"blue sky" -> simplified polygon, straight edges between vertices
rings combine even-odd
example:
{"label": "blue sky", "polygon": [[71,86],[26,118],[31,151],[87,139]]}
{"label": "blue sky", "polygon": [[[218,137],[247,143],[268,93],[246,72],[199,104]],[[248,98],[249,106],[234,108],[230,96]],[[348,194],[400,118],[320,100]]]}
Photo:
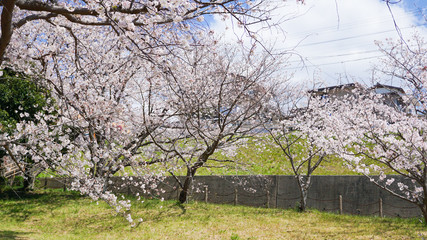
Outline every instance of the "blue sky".
{"label": "blue sky", "polygon": [[[282,4],[282,8],[277,8],[274,14],[276,20],[284,17],[293,19],[280,24],[282,31],[275,29],[260,32],[260,36],[264,42],[274,45],[276,50],[291,50],[297,54],[290,58],[287,66],[283,67],[284,74],[294,74],[294,82],[312,84],[313,78],[318,85],[327,86],[358,81],[369,85],[373,84],[371,70],[373,66],[381,55],[374,41],[383,41],[387,38],[398,39],[399,37],[395,29],[393,19],[385,3],[380,0],[305,0],[305,5],[297,4],[295,0],[282,1],[272,0]],[[391,6],[393,14],[404,38],[409,38],[416,32],[427,39],[427,21],[421,13],[427,14],[427,0],[403,0]],[[217,18],[212,28],[227,41],[236,41],[236,35],[241,36],[241,31],[232,28],[230,22],[222,22]],[[400,85],[385,78],[381,82],[387,84]],[[304,63],[300,62],[300,57],[304,58]]]}
{"label": "blue sky", "polygon": [[407,9],[423,8],[427,7],[427,1],[425,0],[402,0],[396,3],[399,5],[402,5]]}
{"label": "blue sky", "polygon": [[401,1],[397,1],[395,5],[403,8],[408,12],[414,13],[415,17],[416,15],[418,19],[421,23],[426,23],[427,11],[427,0],[399,0]]}

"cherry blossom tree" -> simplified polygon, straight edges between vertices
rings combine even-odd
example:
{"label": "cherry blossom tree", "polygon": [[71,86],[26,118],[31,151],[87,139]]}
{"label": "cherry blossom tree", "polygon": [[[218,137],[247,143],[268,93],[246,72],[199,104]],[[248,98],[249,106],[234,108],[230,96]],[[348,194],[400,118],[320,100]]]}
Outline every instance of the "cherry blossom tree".
{"label": "cherry blossom tree", "polygon": [[[403,41],[395,42],[389,41],[387,45],[378,44],[385,56],[381,65],[377,67],[378,73],[382,73],[381,77],[389,76],[401,81],[411,93],[402,97],[404,104],[400,107],[392,106],[386,103],[384,95],[357,91],[344,97],[327,102],[319,100],[310,105],[310,109],[321,117],[323,122],[323,139],[327,139],[321,147],[332,149],[336,154],[346,160],[353,169],[369,177],[374,183],[398,197],[415,204],[421,209],[425,220],[427,220],[427,180],[426,135],[425,131],[426,121],[425,115],[426,111],[426,87],[427,74],[426,67],[427,63],[425,43],[423,39],[416,37],[407,44]],[[398,179],[392,176],[387,177],[386,172],[392,172],[403,177]],[[379,173],[379,177],[370,176],[372,172]]]}
{"label": "cherry blossom tree", "polygon": [[[271,88],[269,81],[276,77],[275,73],[280,69],[280,57],[274,58],[268,54],[247,53],[243,50],[237,48],[209,45],[197,47],[190,53],[185,51],[182,60],[188,64],[180,64],[170,67],[177,68],[187,67],[177,74],[173,71],[166,73],[165,78],[168,84],[164,95],[168,103],[168,111],[174,113],[175,117],[169,119],[162,128],[163,132],[161,138],[156,137],[152,138],[158,149],[153,151],[159,159],[167,159],[166,170],[178,181],[181,191],[179,197],[181,203],[186,201],[193,179],[200,167],[221,167],[234,163],[233,157],[236,153],[237,148],[244,143],[247,137],[258,132],[263,122],[257,117],[266,111],[266,104],[269,100]],[[184,168],[185,178],[181,180],[176,176]],[[214,154],[219,152],[222,157]]]}
{"label": "cherry blossom tree", "polygon": [[187,39],[187,34],[203,27],[197,22],[202,22],[205,15],[214,14],[223,14],[225,18],[231,17],[253,37],[254,33],[250,30],[249,25],[266,21],[270,18],[270,10],[275,7],[267,1],[254,2],[250,1],[222,0],[218,1],[150,1],[118,0],[97,1],[91,0],[87,1],[65,0],[54,1],[48,0],[2,0],[0,51],[0,60],[15,64],[25,69],[29,61],[55,55],[61,50],[74,48],[75,52],[71,50],[69,54],[74,55],[76,62],[80,58],[79,53],[73,46],[80,44],[82,40],[91,39],[96,42],[96,33],[102,32],[104,38],[116,39],[120,37],[121,41],[114,43],[120,45],[122,50],[137,51],[142,57],[149,59],[162,53],[167,53],[167,46],[186,45]]}
{"label": "cherry blossom tree", "polygon": [[[280,108],[274,108],[274,113],[278,116],[276,120],[264,127],[269,134],[262,140],[267,143],[262,144],[271,147],[278,147],[281,151],[282,155],[286,162],[289,162],[291,170],[297,181],[301,196],[299,208],[301,211],[305,211],[307,204],[307,200],[309,189],[312,183],[311,177],[314,171],[320,166],[322,162],[330,153],[326,149],[321,147],[323,138],[321,133],[322,129],[322,120],[317,113],[310,110],[310,108],[300,108],[292,107],[284,114]],[[280,107],[280,103],[275,105]],[[285,96],[289,96],[287,93]]]}
{"label": "cherry blossom tree", "polygon": [[[56,106],[45,107],[45,114],[37,114],[37,121],[23,121],[17,125],[17,133],[0,135],[0,144],[13,157],[31,153],[35,162],[53,170],[57,175],[72,177],[71,188],[98,200],[103,199],[132,222],[132,217],[128,214],[129,202],[118,199],[108,188],[109,178],[121,170],[130,169],[134,176],[143,176],[149,179],[157,177],[147,166],[159,160],[141,160],[141,155],[153,142],[153,136],[160,135],[166,123],[171,122],[176,111],[161,92],[172,87],[172,77],[181,76],[183,80],[202,75],[191,73],[189,63],[183,60],[183,53],[202,43],[208,30],[203,22],[203,16],[220,13],[226,18],[231,17],[256,41],[250,25],[267,21],[274,6],[266,1],[237,1],[231,0],[207,1],[83,1],[61,0],[57,1],[27,0],[3,0],[2,4],[0,50],[0,60],[3,66],[12,66],[40,79],[52,92]],[[204,78],[199,78],[196,84],[203,85]],[[56,117],[48,114],[54,111],[59,111]],[[136,184],[144,188],[146,181]],[[190,88],[190,82],[186,82],[185,88]],[[23,144],[22,138],[30,139]]]}
{"label": "cherry blossom tree", "polygon": [[[155,129],[159,121],[153,121],[150,128],[144,123],[151,115],[139,116],[137,110],[139,106],[133,91],[137,86],[145,95],[150,95],[151,88],[149,82],[141,84],[143,80],[150,77],[151,73],[155,73],[149,65],[132,70],[126,64],[135,64],[130,61],[123,63],[119,61],[114,64],[96,64],[109,54],[108,49],[104,52],[99,50],[83,52],[92,58],[90,62],[80,61],[83,71],[74,70],[70,74],[63,65],[67,62],[66,58],[55,58],[47,68],[52,68],[52,75],[46,80],[56,100],[55,106],[44,109],[47,113],[54,111],[59,113],[55,116],[48,114],[36,114],[37,121],[23,121],[17,124],[17,132],[10,135],[2,134],[2,145],[12,158],[19,159],[19,156],[31,155],[36,164],[41,164],[60,176],[72,177],[71,188],[89,196],[96,200],[104,200],[132,221],[127,212],[129,206],[128,202],[118,199],[108,188],[110,178],[118,171],[128,167],[140,167],[134,164],[133,157],[137,156],[142,147],[148,143],[144,140],[149,135],[147,131],[151,131]],[[140,171],[134,170],[134,176],[144,175],[146,181],[156,177],[152,174],[145,174]],[[139,182],[138,186],[143,187],[146,182]],[[151,107],[150,100],[144,103]],[[85,81],[88,76],[92,81]],[[29,141],[22,142],[22,138]]]}

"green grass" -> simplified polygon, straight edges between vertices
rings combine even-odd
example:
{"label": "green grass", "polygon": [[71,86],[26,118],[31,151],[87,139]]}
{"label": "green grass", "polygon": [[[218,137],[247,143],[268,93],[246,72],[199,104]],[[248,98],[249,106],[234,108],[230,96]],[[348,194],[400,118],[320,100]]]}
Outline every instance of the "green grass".
{"label": "green grass", "polygon": [[[252,174],[257,175],[293,175],[290,162],[285,157],[281,149],[274,145],[263,148],[259,148],[256,144],[249,141],[248,145],[239,148],[235,157],[232,159],[236,161],[236,164],[229,164],[224,168],[200,168],[196,175],[248,175]],[[322,162],[322,163],[312,175],[360,175],[348,168],[342,160],[334,156],[330,156]],[[225,165],[221,163],[208,162],[208,165],[218,166],[219,165]],[[220,154],[216,153],[217,158],[221,158]]]}
{"label": "green grass", "polygon": [[[236,156],[228,158],[222,155],[220,150],[215,153],[212,158],[223,160],[233,160],[234,163],[217,162],[208,160],[206,164],[197,171],[197,176],[208,175],[293,175],[290,162],[285,157],[281,149],[274,145],[268,145],[264,148],[258,146],[253,140],[249,140],[248,144],[238,148]],[[313,175],[361,175],[348,168],[342,160],[334,156],[330,156],[317,168]],[[174,170],[175,175],[186,176],[186,165],[179,161],[171,164],[157,165],[150,166],[150,169],[155,172],[161,170],[163,173],[165,169],[179,168]],[[133,170],[129,167],[125,168],[125,170],[128,175],[133,175]],[[121,171],[117,175],[123,174]]]}
{"label": "green grass", "polygon": [[181,206],[172,201],[147,200],[143,203],[134,199],[134,203],[132,211],[135,218],[143,217],[144,221],[139,225],[132,228],[123,218],[116,216],[108,206],[101,202],[97,203],[72,192],[48,191],[18,197],[12,193],[0,196],[0,239],[420,239],[427,236],[427,228],[417,219],[382,218],[331,214],[311,210],[305,213],[299,213],[294,210],[271,209],[209,204],[194,202]]}
{"label": "green grass", "polygon": [[[258,139],[250,139],[247,144],[238,148],[236,156],[230,159],[235,161],[236,162],[227,164],[210,161],[197,171],[197,175],[281,175],[295,175],[292,171],[291,165],[280,148],[272,142],[271,137],[267,136],[263,136]],[[363,175],[352,170],[351,170],[343,160],[336,156],[328,156],[313,173],[313,175]],[[229,159],[221,155],[220,151],[214,154],[213,158],[220,159]],[[181,171],[177,171],[178,175],[185,175],[185,166],[181,164],[183,168]],[[301,151],[305,147],[299,146],[294,146],[294,151]],[[397,174],[391,170],[386,170],[385,174]],[[375,163],[369,160],[364,160],[367,165]],[[257,140],[264,144],[257,145]],[[373,171],[371,174],[379,174]]]}

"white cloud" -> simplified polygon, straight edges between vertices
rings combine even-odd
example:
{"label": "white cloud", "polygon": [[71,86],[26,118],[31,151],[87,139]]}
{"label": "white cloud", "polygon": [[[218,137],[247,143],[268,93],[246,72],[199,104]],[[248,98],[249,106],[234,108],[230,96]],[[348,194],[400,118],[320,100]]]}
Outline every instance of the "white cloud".
{"label": "white cloud", "polygon": [[[281,18],[293,18],[280,24],[280,32],[278,28],[267,30],[262,30],[258,33],[262,41],[275,45],[276,50],[286,50],[293,49],[305,59],[306,68],[303,68],[297,57],[293,57],[290,61],[290,65],[285,68],[290,71],[296,71],[295,81],[306,81],[313,78],[313,74],[316,70],[324,85],[333,85],[338,83],[339,76],[349,75],[353,80],[342,80],[341,84],[357,80],[369,84],[371,80],[371,68],[380,55],[374,41],[389,38],[397,39],[399,37],[396,31],[392,17],[385,3],[379,0],[306,0],[304,5],[298,4],[293,0],[282,3],[282,7],[275,10],[273,21],[277,21]],[[415,28],[420,35],[427,37],[427,30],[424,26],[420,26],[420,19],[414,14],[418,12],[405,10],[402,4],[392,6],[392,11],[404,37],[409,38],[413,33]],[[242,36],[242,29],[233,28],[229,22],[217,20],[213,26],[216,32],[223,33],[225,41],[237,41],[235,36]],[[249,41],[247,37],[243,41]]]}

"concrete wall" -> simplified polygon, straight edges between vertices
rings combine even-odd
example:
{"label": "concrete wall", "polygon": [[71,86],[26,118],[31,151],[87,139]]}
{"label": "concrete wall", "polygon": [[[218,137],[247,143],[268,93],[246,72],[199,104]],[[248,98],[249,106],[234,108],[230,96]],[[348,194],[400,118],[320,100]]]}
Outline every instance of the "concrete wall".
{"label": "concrete wall", "polygon": [[[382,199],[382,207],[384,216],[414,217],[421,216],[421,211],[415,205],[394,196],[378,187],[363,176],[312,176],[312,184],[308,196],[308,207],[324,211],[339,212],[340,206],[339,196],[342,195],[342,209],[344,214],[379,215],[380,199]],[[300,193],[294,176],[196,176],[194,180],[189,200],[205,201],[207,196],[207,201],[213,203],[236,204],[261,207],[293,208],[298,206]],[[138,194],[147,197],[170,199],[177,199],[178,185],[172,177],[168,177],[161,182],[157,183],[157,187],[148,193],[139,187],[135,187],[132,182],[124,180],[118,177],[113,179],[113,184],[108,188],[117,193],[130,194]],[[41,178],[38,185],[42,188],[64,188],[70,181],[66,179],[54,178]],[[137,177],[132,181],[140,181]],[[401,177],[396,176],[396,181]]]}

